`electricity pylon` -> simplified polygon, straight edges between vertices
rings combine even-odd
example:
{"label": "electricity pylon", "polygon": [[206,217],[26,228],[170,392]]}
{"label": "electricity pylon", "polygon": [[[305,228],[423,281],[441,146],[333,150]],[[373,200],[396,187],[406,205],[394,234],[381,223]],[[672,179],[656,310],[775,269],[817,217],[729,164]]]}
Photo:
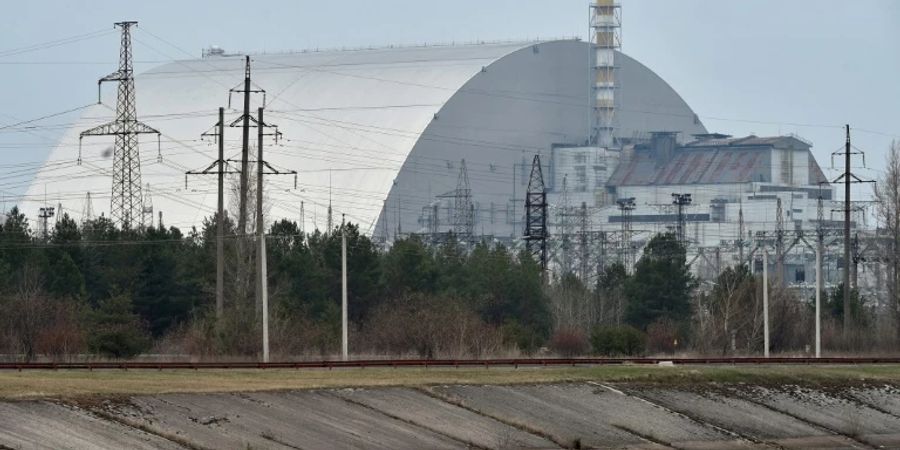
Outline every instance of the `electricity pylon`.
{"label": "electricity pylon", "polygon": [[541,267],[542,279],[546,284],[547,278],[547,240],[548,236],[547,225],[547,198],[539,155],[535,155],[526,195],[525,207],[526,219],[524,234],[527,251],[534,257]]}
{"label": "electricity pylon", "polygon": [[[137,120],[136,113],[131,40],[131,27],[138,23],[133,21],[127,21],[114,24],[122,30],[118,70],[98,80],[98,104],[100,100],[100,86],[103,82],[118,81],[116,116],[114,121],[80,132],[79,143],[86,136],[115,136],[112,191],[110,215],[114,223],[125,229],[143,225],[143,205],[138,134],[157,134],[159,140],[159,131]],[[82,159],[79,151],[79,164]]]}

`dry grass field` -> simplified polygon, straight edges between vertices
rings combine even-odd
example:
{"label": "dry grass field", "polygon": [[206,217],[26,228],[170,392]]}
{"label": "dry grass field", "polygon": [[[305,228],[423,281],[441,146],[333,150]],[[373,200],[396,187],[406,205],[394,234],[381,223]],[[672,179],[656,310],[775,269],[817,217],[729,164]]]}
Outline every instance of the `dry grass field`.
{"label": "dry grass field", "polygon": [[624,365],[616,366],[534,368],[441,368],[437,369],[411,368],[322,369],[174,370],[144,370],[46,371],[0,372],[0,399],[69,398],[174,393],[245,392],[347,387],[401,386],[421,386],[455,384],[528,384],[588,381],[654,383],[675,385],[689,383],[816,384],[830,385],[846,383],[900,383],[900,365],[817,366],[813,365],[702,366],[661,367]]}

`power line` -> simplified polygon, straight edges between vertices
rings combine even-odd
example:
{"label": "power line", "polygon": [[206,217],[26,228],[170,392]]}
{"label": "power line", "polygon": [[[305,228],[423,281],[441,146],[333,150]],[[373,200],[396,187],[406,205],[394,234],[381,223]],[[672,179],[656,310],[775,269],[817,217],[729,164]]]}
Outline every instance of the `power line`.
{"label": "power line", "polygon": [[0,57],[7,57],[56,47],[111,34],[113,32],[107,29],[105,30],[100,30],[73,36],[53,40],[27,46],[0,51]]}

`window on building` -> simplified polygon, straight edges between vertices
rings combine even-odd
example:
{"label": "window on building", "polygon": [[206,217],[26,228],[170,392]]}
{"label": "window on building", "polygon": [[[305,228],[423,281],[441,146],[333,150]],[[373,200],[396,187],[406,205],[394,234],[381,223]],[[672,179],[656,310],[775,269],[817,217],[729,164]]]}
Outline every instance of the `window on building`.
{"label": "window on building", "polygon": [[607,170],[606,166],[593,165],[595,181],[595,186],[600,187],[606,184],[607,178]]}
{"label": "window on building", "polygon": [[586,166],[575,166],[575,190],[579,192],[585,192],[587,189],[587,183]]}

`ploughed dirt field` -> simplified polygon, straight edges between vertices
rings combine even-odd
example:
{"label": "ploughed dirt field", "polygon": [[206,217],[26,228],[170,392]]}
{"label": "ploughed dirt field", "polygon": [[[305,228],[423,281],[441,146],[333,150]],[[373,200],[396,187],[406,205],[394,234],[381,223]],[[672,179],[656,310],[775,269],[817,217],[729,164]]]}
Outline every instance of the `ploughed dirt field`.
{"label": "ploughed dirt field", "polygon": [[391,369],[377,370],[197,372],[114,371],[94,373],[44,372],[0,373],[0,448],[283,449],[376,448],[385,449],[489,448],[647,448],[719,449],[738,448],[900,448],[900,370],[897,366],[775,368],[609,368],[446,370]]}

